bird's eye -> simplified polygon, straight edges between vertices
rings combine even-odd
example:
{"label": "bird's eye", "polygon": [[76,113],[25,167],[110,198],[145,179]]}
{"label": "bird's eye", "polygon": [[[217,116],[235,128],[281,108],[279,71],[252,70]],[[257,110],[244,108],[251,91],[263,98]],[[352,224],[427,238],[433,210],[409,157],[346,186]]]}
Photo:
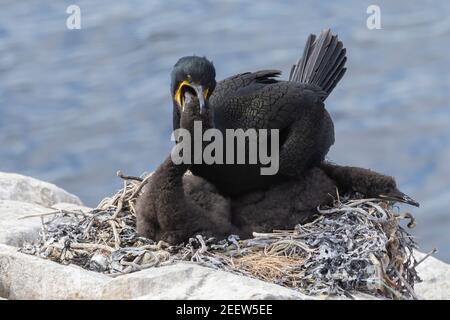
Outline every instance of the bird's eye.
{"label": "bird's eye", "polygon": [[190,83],[192,82],[192,78],[191,75],[187,75],[186,78],[187,82]]}

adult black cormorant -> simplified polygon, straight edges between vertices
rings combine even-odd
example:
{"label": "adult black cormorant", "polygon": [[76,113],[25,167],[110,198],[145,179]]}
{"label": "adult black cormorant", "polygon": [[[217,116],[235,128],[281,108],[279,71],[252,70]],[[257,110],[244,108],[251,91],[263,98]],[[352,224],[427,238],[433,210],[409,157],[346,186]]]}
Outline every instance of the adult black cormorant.
{"label": "adult black cormorant", "polygon": [[[243,238],[250,237],[253,231],[268,232],[274,229],[287,229],[306,221],[314,214],[317,206],[331,201],[330,195],[335,191],[335,183],[324,173],[318,168],[310,169],[302,179],[292,180],[275,185],[265,191],[261,190],[247,193],[239,197],[233,198],[224,197],[211,183],[198,176],[184,174],[193,166],[184,163],[175,164],[170,155],[154,172],[149,183],[144,187],[136,202],[137,232],[141,235],[157,241],[162,240],[174,245],[186,241],[197,234],[220,239],[225,238],[231,234],[236,234]],[[184,92],[185,102],[184,107],[180,114],[179,126],[193,134],[194,128],[194,121],[200,121],[205,124],[204,128],[208,128],[212,122],[211,113],[206,105],[201,113],[198,99],[189,92]]]}
{"label": "adult black cormorant", "polygon": [[225,140],[225,129],[280,129],[279,172],[272,176],[260,175],[261,164],[194,164],[191,169],[193,173],[206,179],[218,187],[220,191],[226,195],[239,195],[252,190],[264,188],[287,177],[300,177],[308,169],[321,162],[334,142],[334,129],[332,120],[324,107],[324,101],[345,73],[346,51],[336,35],[331,35],[330,30],[325,30],[317,37],[311,34],[307,40],[303,55],[292,68],[288,82],[276,79],[282,72],[278,70],[265,70],[239,74],[216,83],[214,65],[205,58],[195,56],[183,57],[175,65],[172,72],[171,91],[174,100],[173,121],[174,130],[179,128],[180,112],[183,107],[184,92],[189,91],[196,94],[203,109],[207,102],[214,114],[214,127],[222,131]]}
{"label": "adult black cormorant", "polygon": [[[274,184],[266,190],[253,191],[239,196],[228,198],[219,193],[215,186],[200,177],[183,175],[192,165],[182,163],[176,165],[169,156],[156,170],[138,198],[136,206],[137,230],[139,234],[157,241],[163,240],[172,244],[181,243],[198,234],[222,239],[234,233],[244,238],[250,237],[253,232],[269,232],[275,229],[292,229],[296,224],[308,221],[316,212],[317,206],[330,203],[336,187],[342,192],[357,191],[368,197],[375,197],[417,205],[418,204],[398,190],[394,179],[366,169],[351,167],[344,167],[328,163],[306,170],[299,179],[292,179]],[[201,113],[199,100],[188,92],[184,92],[184,107],[180,114],[180,127],[193,132],[194,121],[202,121],[207,129],[213,121],[207,105]]]}

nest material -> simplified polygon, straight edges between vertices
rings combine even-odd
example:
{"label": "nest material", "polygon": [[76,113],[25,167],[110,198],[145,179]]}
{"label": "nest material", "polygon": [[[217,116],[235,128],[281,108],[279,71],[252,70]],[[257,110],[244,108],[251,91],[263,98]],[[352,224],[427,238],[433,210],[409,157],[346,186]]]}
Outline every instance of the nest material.
{"label": "nest material", "polygon": [[21,251],[65,264],[74,264],[87,269],[114,276],[173,263],[177,261],[191,261],[206,266],[249,276],[298,290],[308,295],[340,295],[351,296],[351,292],[357,291],[392,299],[417,299],[413,289],[415,282],[420,281],[415,269],[418,263],[413,256],[413,250],[416,246],[414,240],[398,222],[402,219],[409,219],[408,227],[414,227],[414,218],[409,214],[395,214],[392,204],[376,199],[356,199],[352,197],[337,198],[332,207],[318,208],[318,215],[312,222],[296,226],[294,230],[275,230],[271,233],[254,233],[251,239],[242,240],[232,235],[225,240],[205,239],[200,235],[190,239],[188,243],[174,246],[137,236],[136,232],[135,201],[142,188],[150,180],[151,174],[143,178],[125,176],[118,172],[118,176],[123,179],[124,187],[113,196],[102,200],[95,210],[88,212],[59,211],[41,216],[43,224],[38,241],[24,245]]}

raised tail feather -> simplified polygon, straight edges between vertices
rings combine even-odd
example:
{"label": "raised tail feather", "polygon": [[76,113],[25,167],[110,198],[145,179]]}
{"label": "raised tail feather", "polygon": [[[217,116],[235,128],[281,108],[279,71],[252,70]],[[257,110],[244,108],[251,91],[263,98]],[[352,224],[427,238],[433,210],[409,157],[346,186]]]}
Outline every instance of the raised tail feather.
{"label": "raised tail feather", "polygon": [[289,81],[294,81],[309,84],[313,84],[319,86],[322,90],[326,92],[325,100],[345,73],[346,50],[343,46],[342,42],[338,40],[337,35],[332,35],[329,28],[320,33],[317,39],[315,34],[310,34],[307,40],[302,57],[292,66],[290,74]]}

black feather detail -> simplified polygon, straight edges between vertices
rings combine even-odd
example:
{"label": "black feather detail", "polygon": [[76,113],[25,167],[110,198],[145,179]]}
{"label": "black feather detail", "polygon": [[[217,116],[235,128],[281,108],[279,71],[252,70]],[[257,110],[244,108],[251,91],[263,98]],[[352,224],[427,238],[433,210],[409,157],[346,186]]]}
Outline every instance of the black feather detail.
{"label": "black feather detail", "polygon": [[312,34],[308,37],[302,57],[292,66],[290,74],[289,81],[298,82],[319,86],[326,94],[325,98],[329,95],[340,80],[346,71],[345,65],[346,59],[346,50],[341,42],[336,35],[331,35],[329,28],[320,33],[318,37]]}

